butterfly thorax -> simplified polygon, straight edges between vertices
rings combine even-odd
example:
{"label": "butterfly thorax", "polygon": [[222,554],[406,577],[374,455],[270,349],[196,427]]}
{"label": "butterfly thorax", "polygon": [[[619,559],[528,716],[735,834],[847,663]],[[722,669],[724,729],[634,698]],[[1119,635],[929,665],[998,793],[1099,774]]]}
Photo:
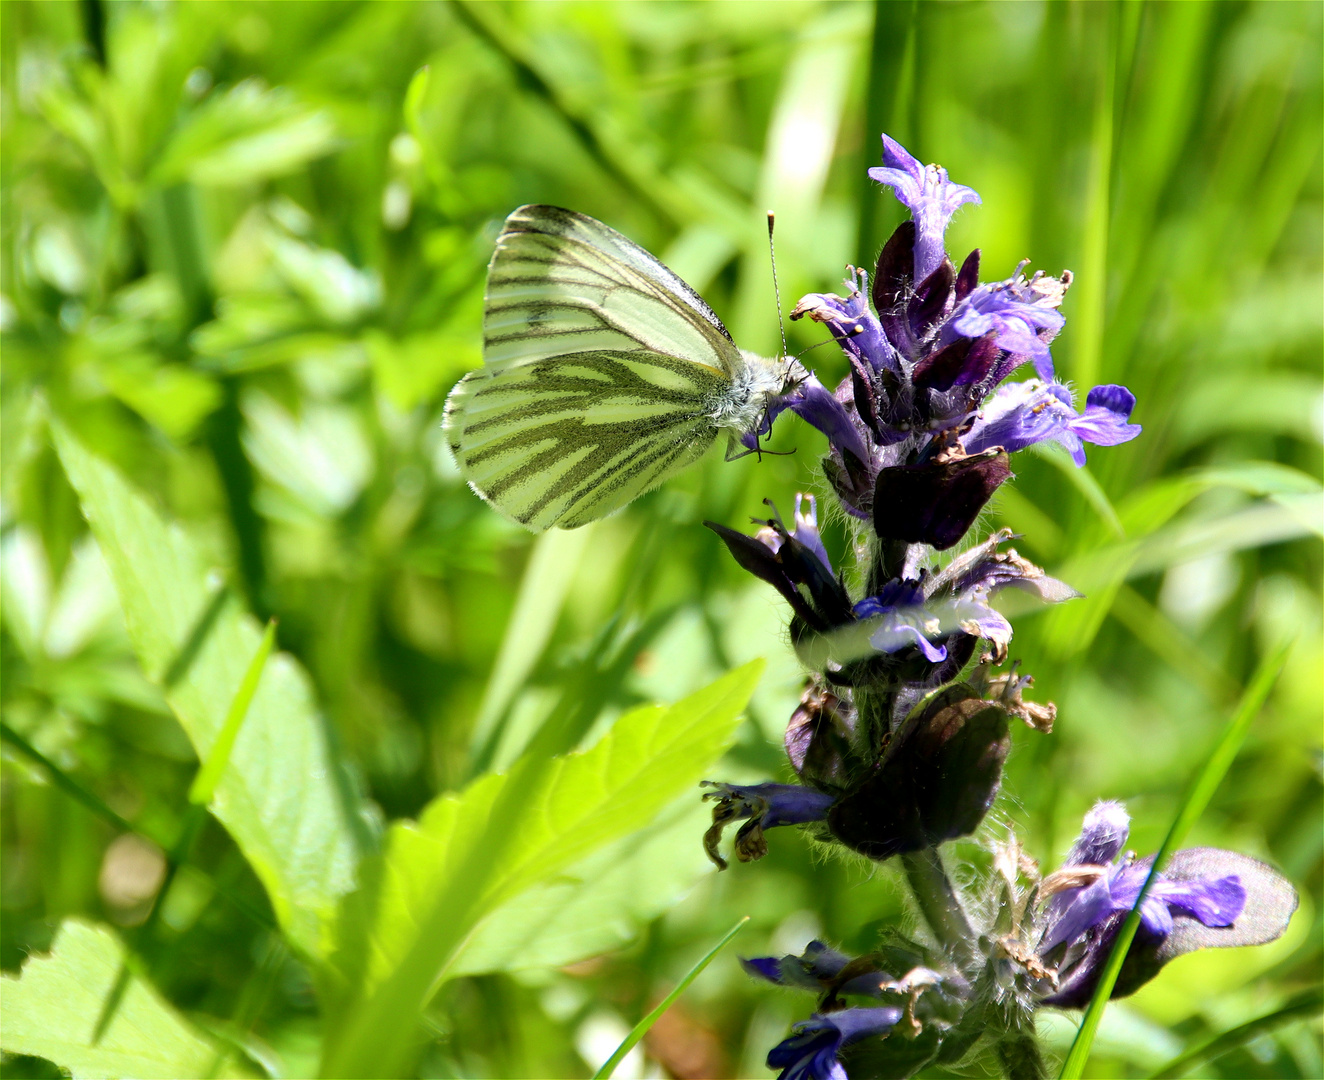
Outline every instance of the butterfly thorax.
{"label": "butterfly thorax", "polygon": [[761,426],[768,406],[777,398],[792,391],[808,373],[794,358],[768,359],[744,350],[740,351],[744,363],[741,369],[733,374],[731,393],[714,402],[713,420],[718,427],[743,433],[756,430]]}

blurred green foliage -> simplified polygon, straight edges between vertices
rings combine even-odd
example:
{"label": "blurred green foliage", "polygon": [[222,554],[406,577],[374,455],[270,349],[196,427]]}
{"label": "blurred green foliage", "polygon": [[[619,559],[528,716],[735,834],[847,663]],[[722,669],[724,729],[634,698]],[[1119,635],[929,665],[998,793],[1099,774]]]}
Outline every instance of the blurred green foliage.
{"label": "blurred green foliage", "polygon": [[[1092,456],[1085,475],[1027,453],[987,522],[1022,532],[1021,550],[1089,595],[1049,615],[1020,612],[1013,649],[1061,711],[1054,734],[1020,733],[990,834],[1012,827],[1043,864],[1055,865],[1094,798],[1127,799],[1138,851],[1155,849],[1188,782],[1262,654],[1294,635],[1289,667],[1191,842],[1231,847],[1275,863],[1303,893],[1287,936],[1270,947],[1189,956],[1106,1016],[1090,1070],[1137,1077],[1318,985],[1321,962],[1321,518],[1322,362],[1321,7],[1316,3],[471,3],[6,3],[0,6],[2,289],[3,865],[0,961],[10,974],[76,916],[47,977],[80,954],[112,966],[123,947],[92,923],[116,924],[137,961],[120,992],[195,1068],[204,1038],[218,1045],[210,1070],[312,1075],[339,991],[322,963],[349,873],[390,821],[473,801],[431,802],[486,772],[591,742],[635,704],[674,701],[752,657],[769,663],[719,776],[733,780],[781,777],[780,735],[801,683],[775,596],[738,570],[699,520],[737,525],[816,480],[817,434],[784,420],[774,443],[794,456],[705,463],[606,522],[535,539],[490,512],[460,481],[439,437],[441,402],[456,378],[478,364],[484,270],[500,221],[521,202],[554,202],[597,216],[649,247],[707,297],[743,347],[769,354],[779,343],[762,215],[774,207],[783,298],[832,288],[846,263],[870,259],[903,212],[864,177],[883,129],[984,196],[952,224],[950,250],[982,246],[986,276],[1005,277],[1020,259],[1077,272],[1055,356],[1066,378],[1131,386],[1143,437]],[[718,875],[705,867],[696,797],[687,795],[651,824],[524,895],[499,934],[473,940],[427,1013],[419,1076],[585,1076],[741,914],[741,954],[796,950],[815,934],[856,950],[908,916],[890,870],[823,858],[796,835],[776,835],[768,859]],[[761,1059],[808,1003],[753,984],[726,953],[701,976],[623,1068],[682,1076],[767,1075]],[[246,721],[272,737],[247,765],[242,737],[211,817],[189,807],[188,790],[259,640],[247,611],[279,620],[279,648]],[[1184,1075],[1306,1077],[1321,1075],[1319,1017],[1297,1009]],[[1043,1031],[1059,1053],[1070,1039],[1071,1018],[1045,1015]],[[827,382],[845,371],[831,346],[807,355]],[[6,1075],[52,1075],[40,1057],[7,1057]],[[800,322],[787,327],[795,350],[823,336]],[[986,858],[973,841],[951,849],[977,868]],[[839,521],[827,531],[838,556],[848,541]],[[175,651],[201,628],[196,658]],[[300,828],[313,845],[281,847]]]}

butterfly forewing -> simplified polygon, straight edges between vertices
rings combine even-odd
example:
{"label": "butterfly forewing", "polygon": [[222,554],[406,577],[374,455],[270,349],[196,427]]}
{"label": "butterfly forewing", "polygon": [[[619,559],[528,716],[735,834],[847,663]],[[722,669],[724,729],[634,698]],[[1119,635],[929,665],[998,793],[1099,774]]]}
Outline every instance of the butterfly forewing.
{"label": "butterfly forewing", "polygon": [[530,206],[513,212],[499,239],[489,274],[484,324],[484,368],[465,377],[447,400],[446,428],[451,448],[470,485],[496,508],[530,528],[576,527],[612,512],[703,455],[717,434],[716,414],[744,361],[719,320],[692,290],[644,250],[595,220],[554,207]]}
{"label": "butterfly forewing", "polygon": [[741,363],[739,353],[717,317],[685,286],[688,295],[677,293],[672,283],[684,283],[645,251],[596,221],[550,207],[527,207],[513,213],[499,238],[489,274],[484,317],[485,365],[493,369],[579,351],[642,348],[714,367],[731,376]]}

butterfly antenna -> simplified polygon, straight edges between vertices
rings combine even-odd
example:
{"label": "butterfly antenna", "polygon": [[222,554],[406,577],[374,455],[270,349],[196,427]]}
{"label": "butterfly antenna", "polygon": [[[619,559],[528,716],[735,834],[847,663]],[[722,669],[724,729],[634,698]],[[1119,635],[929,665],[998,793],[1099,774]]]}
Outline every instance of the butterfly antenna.
{"label": "butterfly antenna", "polygon": [[767,214],[767,221],[770,257],[774,287],[774,292],[782,344],[782,357],[788,356],[788,348],[781,308],[779,287],[776,268],[774,237],[775,213],[770,210]]}

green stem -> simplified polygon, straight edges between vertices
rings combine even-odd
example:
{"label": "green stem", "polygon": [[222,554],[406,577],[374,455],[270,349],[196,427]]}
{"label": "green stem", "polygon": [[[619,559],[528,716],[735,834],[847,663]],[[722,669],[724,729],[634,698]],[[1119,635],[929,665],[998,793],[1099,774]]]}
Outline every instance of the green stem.
{"label": "green stem", "polygon": [[920,851],[903,854],[901,860],[911,889],[923,918],[934,936],[945,951],[965,972],[971,971],[977,962],[976,935],[947,876],[937,848],[926,848]]}
{"label": "green stem", "polygon": [[1031,1032],[1012,1032],[1000,1039],[995,1051],[1002,1068],[1002,1073],[1010,1080],[1042,1080],[1046,1075],[1043,1059],[1036,1039]]}

